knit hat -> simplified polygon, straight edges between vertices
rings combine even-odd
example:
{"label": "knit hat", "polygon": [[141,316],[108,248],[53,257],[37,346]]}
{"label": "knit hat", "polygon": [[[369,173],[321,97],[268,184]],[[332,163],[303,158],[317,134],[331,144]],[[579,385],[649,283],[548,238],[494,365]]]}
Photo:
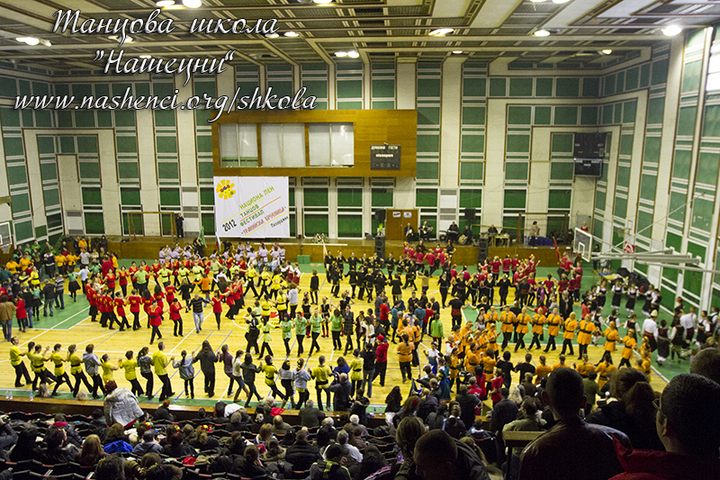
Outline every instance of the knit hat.
{"label": "knit hat", "polygon": [[382,335],[378,335],[377,339],[382,342],[385,341],[385,337]]}

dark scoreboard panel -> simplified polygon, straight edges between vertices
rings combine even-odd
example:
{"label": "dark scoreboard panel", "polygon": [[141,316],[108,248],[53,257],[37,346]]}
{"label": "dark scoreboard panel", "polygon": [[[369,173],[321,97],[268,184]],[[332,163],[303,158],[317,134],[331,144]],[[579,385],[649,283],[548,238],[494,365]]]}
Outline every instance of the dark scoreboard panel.
{"label": "dark scoreboard panel", "polygon": [[401,145],[371,145],[370,149],[370,170],[397,170],[401,169]]}

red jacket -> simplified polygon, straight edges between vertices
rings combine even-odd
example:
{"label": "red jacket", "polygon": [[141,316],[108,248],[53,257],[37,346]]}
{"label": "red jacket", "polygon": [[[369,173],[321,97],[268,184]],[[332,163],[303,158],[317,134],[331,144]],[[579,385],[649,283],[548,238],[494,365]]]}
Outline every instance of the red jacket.
{"label": "red jacket", "polygon": [[383,342],[378,344],[376,348],[376,362],[387,362],[387,356],[389,345],[387,342]]}

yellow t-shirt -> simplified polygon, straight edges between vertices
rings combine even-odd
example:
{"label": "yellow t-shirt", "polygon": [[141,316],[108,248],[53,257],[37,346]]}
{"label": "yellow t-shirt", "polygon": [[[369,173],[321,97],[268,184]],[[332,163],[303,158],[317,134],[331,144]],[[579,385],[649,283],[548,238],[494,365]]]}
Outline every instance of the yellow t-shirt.
{"label": "yellow t-shirt", "polygon": [[17,269],[18,269],[20,265],[16,262],[13,260],[11,260],[6,264],[6,268],[9,272],[13,274],[17,273]]}
{"label": "yellow t-shirt", "polygon": [[312,376],[316,381],[316,385],[323,388],[328,384],[328,380],[331,374],[330,366],[325,365],[315,367],[312,371]]}
{"label": "yellow t-shirt", "polygon": [[71,374],[74,374],[82,372],[82,365],[81,361],[80,356],[75,353],[69,355],[68,360],[70,362],[71,366],[71,371],[70,369]]}
{"label": "yellow t-shirt", "polygon": [[20,364],[22,360],[22,356],[21,356],[19,348],[17,346],[13,345],[10,349],[10,353],[9,351],[10,357],[11,365],[16,366]]}
{"label": "yellow t-shirt", "polygon": [[102,372],[103,370],[102,376],[103,382],[107,383],[108,382],[114,380],[113,373],[113,365],[109,362],[102,362],[101,364]]}
{"label": "yellow t-shirt", "polygon": [[277,372],[277,368],[273,365],[264,364],[261,370],[265,375],[265,383],[270,386],[276,384],[274,379]]}
{"label": "yellow t-shirt", "polygon": [[159,350],[154,353],[152,357],[153,365],[155,370],[155,374],[159,376],[167,374],[166,366],[167,362],[167,356],[161,351]]}
{"label": "yellow t-shirt", "polygon": [[129,360],[125,359],[120,364],[120,368],[123,368],[125,371],[125,379],[129,381],[137,378],[136,372],[137,364],[136,360]]}
{"label": "yellow t-shirt", "polygon": [[63,365],[64,361],[62,357],[59,353],[53,352],[50,357],[50,360],[55,364],[54,375],[57,376],[62,376],[65,372]]}

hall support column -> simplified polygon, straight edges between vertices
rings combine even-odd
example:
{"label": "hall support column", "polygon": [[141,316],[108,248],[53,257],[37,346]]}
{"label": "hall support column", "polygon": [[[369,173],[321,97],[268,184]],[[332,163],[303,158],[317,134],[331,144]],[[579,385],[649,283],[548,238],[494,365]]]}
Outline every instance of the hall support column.
{"label": "hall support column", "polygon": [[439,180],[441,189],[457,189],[459,173],[460,139],[462,79],[462,67],[465,57],[448,57],[443,63],[442,71],[441,106],[440,166],[440,176]]}
{"label": "hall support column", "polygon": [[[400,57],[396,67],[396,109],[417,109],[417,104],[416,90],[417,82],[417,66],[415,58],[410,58]],[[415,179],[412,177],[398,177],[396,181],[395,196],[395,208],[402,209],[411,209],[415,208]],[[369,225],[364,231],[369,231]]]}

